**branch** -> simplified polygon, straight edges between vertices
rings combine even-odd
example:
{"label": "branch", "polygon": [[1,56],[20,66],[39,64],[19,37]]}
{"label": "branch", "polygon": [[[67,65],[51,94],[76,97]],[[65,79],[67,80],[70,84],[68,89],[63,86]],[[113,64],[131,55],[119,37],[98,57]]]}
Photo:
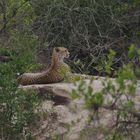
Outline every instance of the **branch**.
{"label": "branch", "polygon": [[6,4],[5,7],[1,5],[3,4],[0,5],[5,9],[3,13],[4,13],[3,17],[3,21],[4,25],[3,26],[0,30],[0,34],[3,33],[6,28],[8,23],[16,16],[18,12],[28,1],[23,2],[18,8],[17,8],[13,11],[12,16],[8,19],[7,20],[6,13]]}
{"label": "branch", "polygon": [[8,56],[0,56],[0,62],[8,62],[12,60],[13,59]]}
{"label": "branch", "polygon": [[120,108],[116,106],[111,106],[105,105],[101,107],[109,110],[112,110],[125,111],[131,114],[135,117],[139,119],[140,119],[140,113],[136,112],[136,110],[132,109],[134,110],[130,109],[132,110],[125,108]]}

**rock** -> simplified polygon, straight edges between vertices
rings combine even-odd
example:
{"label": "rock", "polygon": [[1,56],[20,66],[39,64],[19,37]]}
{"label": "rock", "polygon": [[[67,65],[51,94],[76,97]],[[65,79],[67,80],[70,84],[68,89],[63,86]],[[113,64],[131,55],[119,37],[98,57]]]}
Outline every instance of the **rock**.
{"label": "rock", "polygon": [[[104,140],[105,138],[103,131],[104,128],[107,128],[107,130],[111,130],[113,125],[114,125],[115,119],[114,114],[112,110],[104,107],[99,109],[98,114],[98,118],[96,118],[96,114],[86,109],[85,106],[83,98],[72,100],[70,93],[71,93],[73,89],[76,89],[79,83],[78,81],[76,84],[68,83],[62,83],[50,84],[38,85],[20,86],[20,89],[26,90],[30,89],[34,89],[35,90],[43,97],[48,95],[54,98],[51,98],[54,103],[46,101],[42,102],[41,110],[43,110],[43,112],[50,112],[46,119],[42,119],[42,121],[38,123],[38,127],[35,128],[32,132],[34,136],[37,140],[42,140],[59,138],[63,140],[67,139],[70,140]],[[140,111],[140,83],[138,80],[138,83],[136,87],[136,95],[131,97],[134,102],[136,103],[135,108],[135,112],[130,112],[139,115]],[[96,81],[95,79],[91,84],[91,86],[94,90],[94,92],[98,92],[102,90],[103,88],[102,82],[107,82],[106,78],[100,77],[95,77]],[[106,96],[105,94],[105,104],[109,101],[113,100],[111,96]],[[110,78],[110,79],[115,86],[115,87],[119,87],[116,83],[114,78]],[[91,115],[93,116],[92,121],[90,126],[88,122]],[[88,85],[92,81],[88,80],[85,80],[85,84]],[[123,95],[122,97],[122,101],[125,101],[126,99]],[[125,83],[129,83],[129,81],[127,82]],[[91,128],[89,127],[92,126]]]}
{"label": "rock", "polygon": [[32,89],[36,91],[38,91],[36,92],[40,95],[38,96],[41,96],[48,98],[52,98],[50,99],[54,101],[56,105],[61,104],[69,104],[72,99],[70,95],[70,93],[73,87],[73,84],[59,83],[55,83],[57,84],[43,84],[33,85],[23,86],[19,86],[19,89],[27,90]]}

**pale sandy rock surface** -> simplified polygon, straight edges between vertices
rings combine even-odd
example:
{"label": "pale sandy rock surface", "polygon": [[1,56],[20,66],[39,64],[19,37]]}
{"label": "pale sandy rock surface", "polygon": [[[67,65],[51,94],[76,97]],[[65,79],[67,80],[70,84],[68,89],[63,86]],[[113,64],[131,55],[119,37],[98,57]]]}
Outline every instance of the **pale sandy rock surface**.
{"label": "pale sandy rock surface", "polygon": [[[72,100],[70,93],[71,93],[72,89],[76,89],[76,85],[75,85],[71,83],[56,83],[58,84],[37,85],[33,85],[21,87],[20,88],[24,89],[28,89],[32,88],[41,91],[41,89],[45,89],[46,93],[44,91],[44,94],[48,94],[49,91],[52,91],[49,93],[60,97],[58,99],[62,97],[63,99],[68,101],[68,103],[64,103],[62,99],[62,105],[59,101],[59,105],[57,105],[53,106],[55,101],[43,101],[42,103],[41,110],[42,112],[46,112],[48,113],[46,118],[44,118],[39,122],[38,123],[38,127],[35,127],[32,132],[37,140],[52,140],[56,138],[57,135],[61,140],[105,140],[104,135],[101,130],[105,127],[110,128],[114,125],[114,115],[112,111],[104,109],[100,109],[99,112],[99,121],[97,121],[93,114],[93,120],[91,123],[92,128],[92,132],[89,131],[88,134],[86,131],[89,127],[88,121],[89,119],[89,115],[91,115],[91,112],[85,108],[84,103],[85,102],[81,99]],[[103,88],[102,83],[105,79],[103,78],[99,78],[95,80],[94,80],[91,86],[93,87],[94,91],[99,91]],[[140,83],[139,81],[136,90],[136,98],[134,98],[135,103],[136,101],[136,106],[137,110],[140,110]],[[86,80],[86,84],[88,85],[90,81],[91,80]],[[115,79],[111,79],[114,84],[115,84]],[[109,97],[107,97],[107,101],[112,99]]]}

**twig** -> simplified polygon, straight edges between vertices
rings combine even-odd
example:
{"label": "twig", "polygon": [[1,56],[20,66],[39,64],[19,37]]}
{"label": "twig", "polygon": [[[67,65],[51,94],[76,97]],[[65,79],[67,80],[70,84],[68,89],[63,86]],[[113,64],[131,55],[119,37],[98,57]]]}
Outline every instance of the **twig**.
{"label": "twig", "polygon": [[[20,9],[29,1],[27,1],[23,2],[14,12],[13,10],[12,16],[8,19],[7,20],[6,13],[6,4],[5,7],[2,8],[5,8],[3,18],[4,25],[3,26],[0,30],[0,34],[3,33],[3,32],[6,28],[8,23],[17,15],[17,13],[19,10]],[[2,4],[1,3],[1,5],[2,5]]]}
{"label": "twig", "polygon": [[120,108],[116,106],[112,106],[104,105],[101,107],[109,110],[114,110],[123,111],[127,112],[131,114],[135,117],[139,119],[140,119],[140,113],[137,112],[131,109],[132,110],[125,108]]}

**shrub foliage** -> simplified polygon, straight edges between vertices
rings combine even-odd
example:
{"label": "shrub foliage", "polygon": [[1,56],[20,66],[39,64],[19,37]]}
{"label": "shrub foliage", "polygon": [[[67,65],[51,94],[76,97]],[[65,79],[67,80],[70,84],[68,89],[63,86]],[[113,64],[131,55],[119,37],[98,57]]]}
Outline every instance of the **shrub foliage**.
{"label": "shrub foliage", "polygon": [[69,0],[31,0],[31,5],[35,12],[37,17],[34,23],[34,29],[35,33],[41,36],[41,43],[47,42],[49,47],[59,46],[63,46],[68,47],[71,51],[71,59],[70,63],[73,69],[78,72],[92,74],[97,75],[95,74],[105,75],[105,63],[104,63],[107,59],[107,55],[110,49],[116,50],[117,54],[113,62],[113,69],[118,69],[122,64],[127,62],[128,59],[127,54],[128,46],[132,43],[139,44],[140,37],[139,24],[139,12],[140,4],[139,0],[120,1],[116,0]]}

